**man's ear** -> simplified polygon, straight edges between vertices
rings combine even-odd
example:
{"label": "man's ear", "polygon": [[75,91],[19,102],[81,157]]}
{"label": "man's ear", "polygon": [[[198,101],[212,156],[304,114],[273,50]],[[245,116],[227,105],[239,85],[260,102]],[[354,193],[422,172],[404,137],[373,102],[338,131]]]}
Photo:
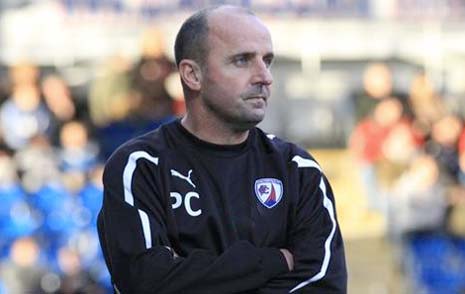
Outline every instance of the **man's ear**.
{"label": "man's ear", "polygon": [[199,91],[201,88],[202,75],[201,70],[198,64],[193,60],[187,59],[183,59],[179,64],[178,68],[179,70],[180,76],[183,82],[187,85],[190,90],[195,91]]}

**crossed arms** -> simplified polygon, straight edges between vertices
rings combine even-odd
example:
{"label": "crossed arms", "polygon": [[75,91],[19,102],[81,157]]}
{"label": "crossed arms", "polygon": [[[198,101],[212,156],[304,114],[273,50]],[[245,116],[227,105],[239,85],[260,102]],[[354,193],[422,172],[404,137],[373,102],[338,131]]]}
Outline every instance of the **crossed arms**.
{"label": "crossed arms", "polygon": [[342,239],[335,216],[333,195],[329,184],[322,174],[310,168],[297,169],[301,182],[299,203],[295,213],[294,225],[288,234],[288,243],[285,248],[258,247],[245,240],[238,240],[219,255],[207,249],[199,248],[183,254],[175,252],[176,244],[171,243],[174,225],[169,215],[171,204],[156,200],[153,196],[160,193],[152,177],[148,176],[151,162],[143,157],[137,165],[138,172],[146,175],[131,183],[131,194],[134,198],[132,204],[127,201],[126,186],[120,181],[125,167],[109,162],[104,176],[105,194],[103,207],[99,217],[99,233],[107,264],[111,273],[113,282],[121,293],[254,293],[258,294],[273,293],[346,293],[347,277]]}

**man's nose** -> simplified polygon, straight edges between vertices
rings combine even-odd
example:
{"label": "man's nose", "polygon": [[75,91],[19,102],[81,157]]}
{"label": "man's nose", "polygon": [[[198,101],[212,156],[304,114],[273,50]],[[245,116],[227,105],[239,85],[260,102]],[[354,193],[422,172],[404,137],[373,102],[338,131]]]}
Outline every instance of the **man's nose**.
{"label": "man's nose", "polygon": [[254,84],[271,85],[273,81],[273,78],[270,69],[269,65],[263,61],[258,61],[255,66],[254,71],[253,82]]}

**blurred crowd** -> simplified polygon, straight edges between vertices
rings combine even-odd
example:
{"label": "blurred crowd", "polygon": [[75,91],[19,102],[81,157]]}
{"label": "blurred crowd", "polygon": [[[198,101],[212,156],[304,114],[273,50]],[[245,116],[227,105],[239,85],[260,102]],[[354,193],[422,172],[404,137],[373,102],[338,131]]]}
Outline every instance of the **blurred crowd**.
{"label": "blurred crowd", "polygon": [[96,220],[103,199],[102,178],[104,162],[119,145],[130,138],[153,129],[172,119],[183,110],[183,104],[171,96],[167,90],[168,79],[175,69],[173,63],[164,55],[162,39],[154,30],[145,36],[140,57],[132,62],[121,57],[111,57],[102,66],[91,83],[85,101],[77,100],[66,81],[58,71],[47,73],[37,66],[29,62],[22,62],[9,66],[0,86],[0,293],[107,293],[111,291],[110,279],[99,247]]}
{"label": "blurred crowd", "polygon": [[[386,217],[389,237],[401,250],[399,261],[404,270],[417,270],[417,278],[433,288],[417,287],[411,293],[464,293],[465,289],[465,202],[465,133],[464,117],[465,111],[454,103],[450,103],[434,89],[433,83],[424,72],[418,72],[412,80],[408,94],[394,92],[392,71],[384,64],[376,63],[367,67],[363,77],[364,91],[354,96],[355,113],[357,120],[349,140],[349,147],[358,164],[362,183],[366,196],[368,209],[380,212]],[[446,264],[451,257],[457,261],[454,267]],[[416,256],[415,263],[405,263],[409,256]],[[439,246],[444,243],[449,246]]]}
{"label": "blurred crowd", "polygon": [[[164,54],[163,38],[158,31],[148,31],[143,39],[140,57],[132,61],[116,55],[103,62],[90,84],[84,99],[77,99],[59,71],[45,72],[32,63],[23,62],[8,66],[6,75],[0,81],[0,293],[107,293],[111,291],[110,281],[99,246],[96,225],[97,214],[101,205],[103,193],[101,180],[104,162],[117,147],[130,138],[156,128],[182,114],[184,110],[181,91],[176,83],[175,66]],[[403,248],[423,248],[421,240],[429,240],[428,236],[445,236],[465,249],[465,109],[454,107],[436,91],[434,84],[424,72],[418,72],[413,79],[408,93],[396,93],[392,71],[385,63],[368,64],[363,77],[363,90],[351,96],[355,121],[347,146],[357,161],[367,201],[367,209],[383,213],[387,219],[389,236]],[[400,259],[410,254],[406,250]],[[465,261],[460,266],[465,267]]]}

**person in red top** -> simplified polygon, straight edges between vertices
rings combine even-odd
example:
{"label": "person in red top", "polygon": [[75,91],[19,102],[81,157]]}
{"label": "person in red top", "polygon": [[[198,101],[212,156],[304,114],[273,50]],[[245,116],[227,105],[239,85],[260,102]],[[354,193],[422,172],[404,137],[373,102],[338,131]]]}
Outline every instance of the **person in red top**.
{"label": "person in red top", "polygon": [[368,201],[369,208],[379,208],[381,204],[379,198],[380,192],[378,177],[376,171],[376,165],[384,156],[384,152],[383,147],[392,130],[407,122],[402,118],[403,108],[401,102],[395,98],[388,98],[381,100],[372,113],[372,114],[359,122],[356,126],[350,138],[349,146],[352,153],[359,165],[362,181]]}

